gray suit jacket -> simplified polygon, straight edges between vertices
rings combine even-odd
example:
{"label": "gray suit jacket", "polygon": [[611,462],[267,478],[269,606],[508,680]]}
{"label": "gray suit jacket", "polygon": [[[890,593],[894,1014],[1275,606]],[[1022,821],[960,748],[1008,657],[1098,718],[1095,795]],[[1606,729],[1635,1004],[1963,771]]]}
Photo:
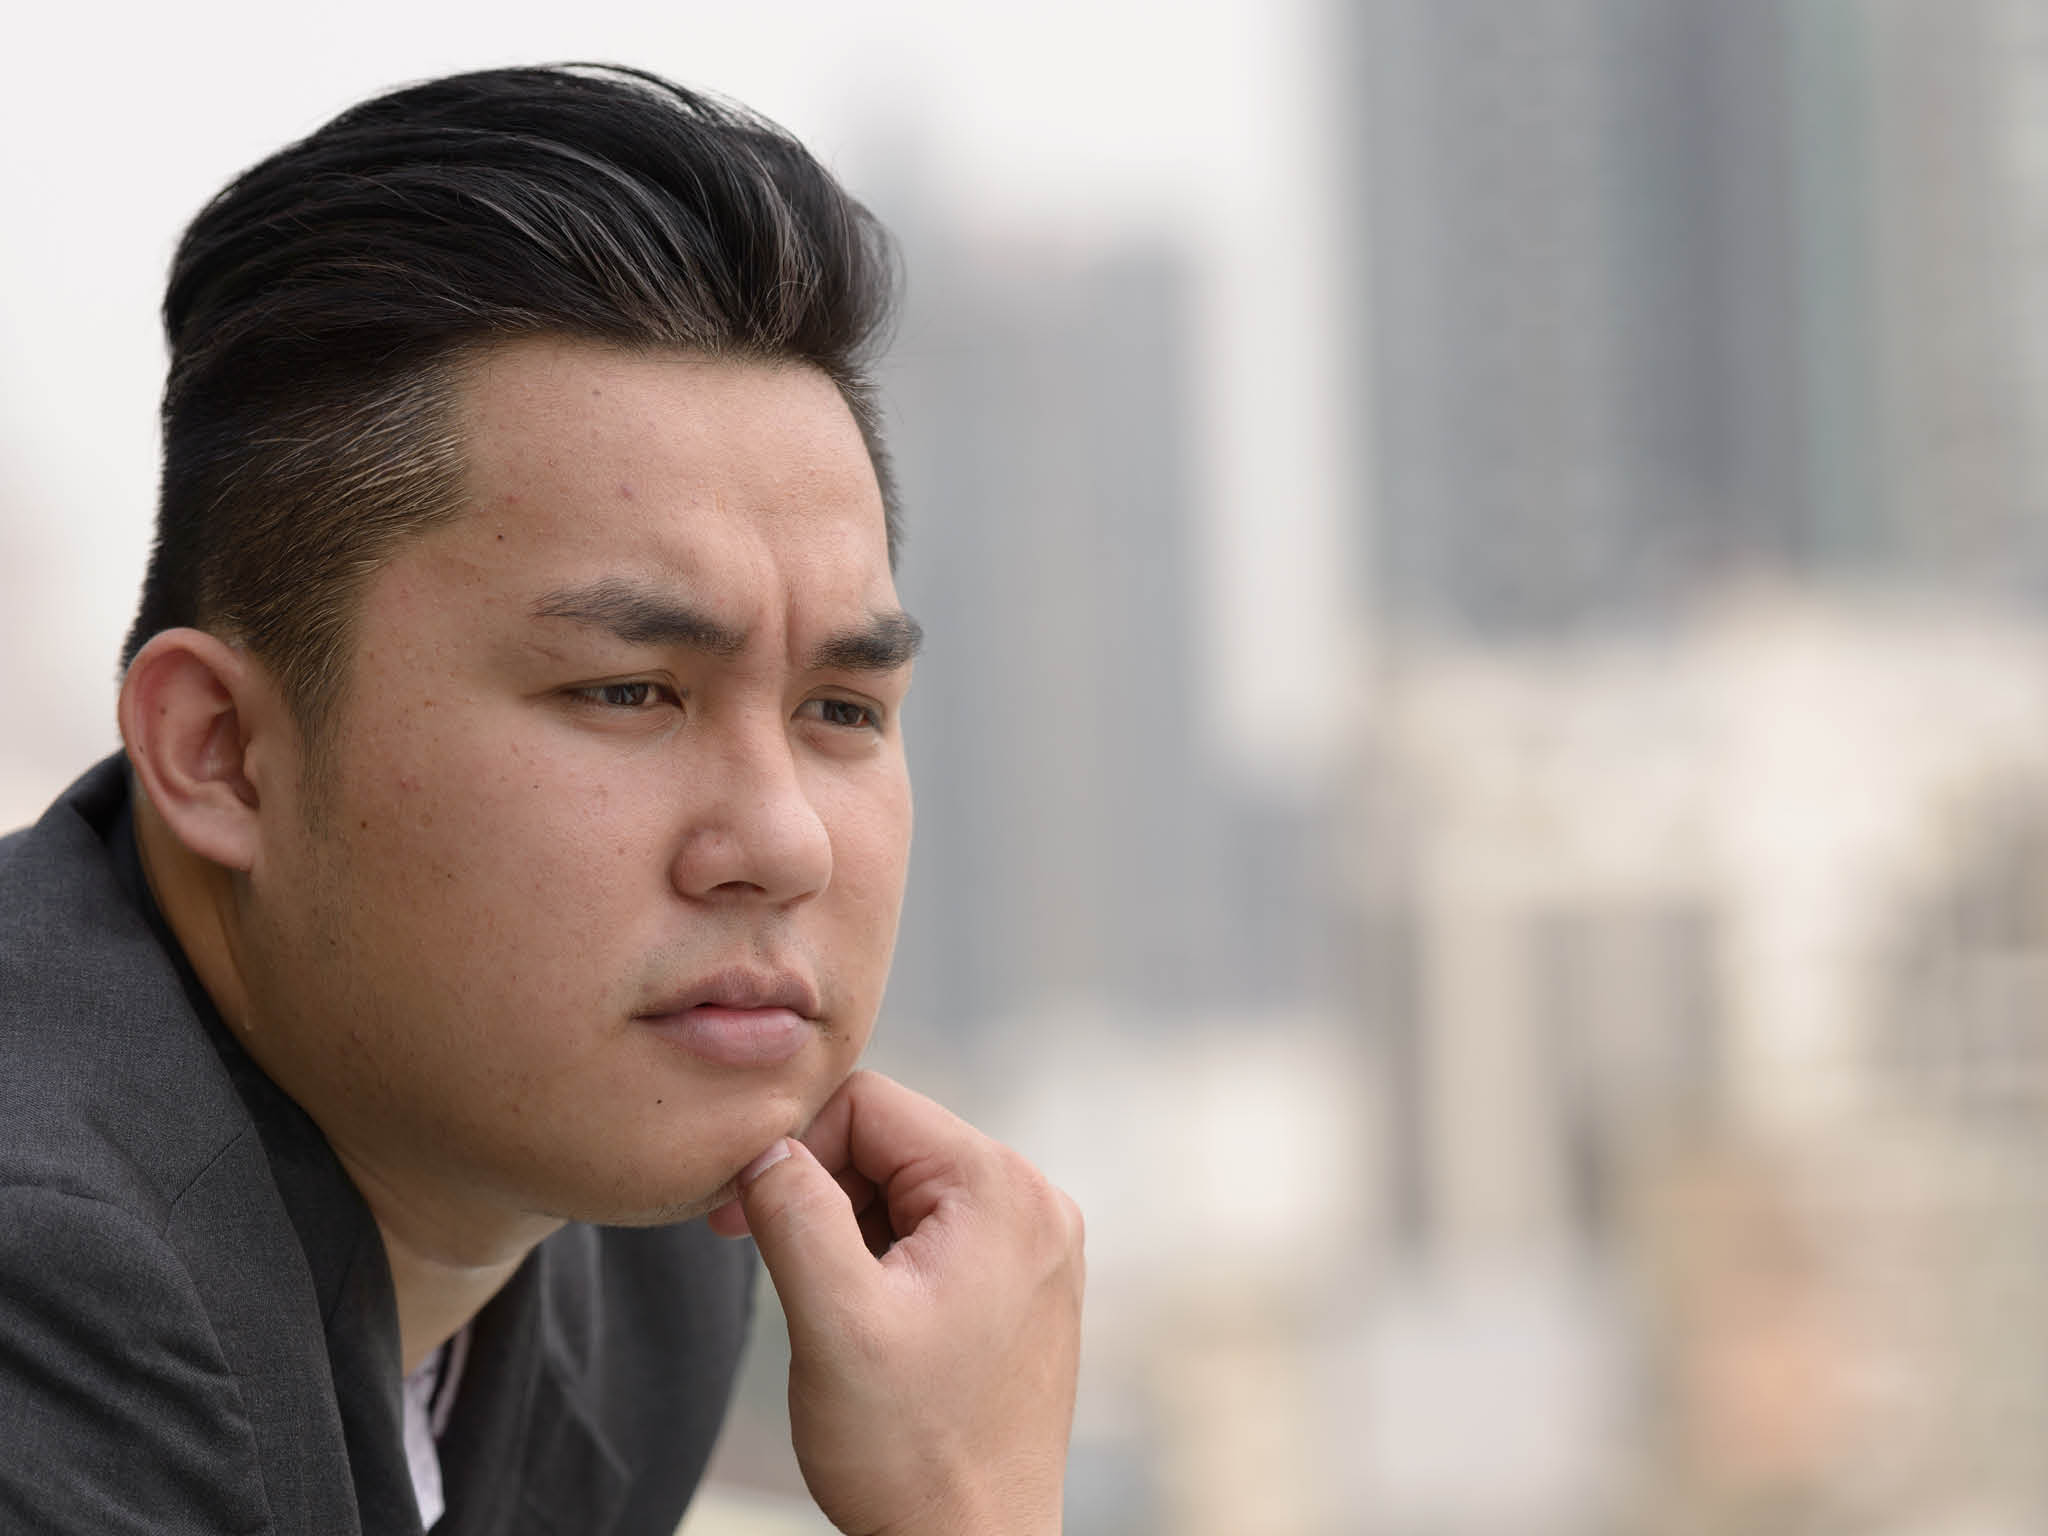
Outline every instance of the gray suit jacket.
{"label": "gray suit jacket", "polygon": [[[133,850],[124,764],[116,757],[87,773],[34,827],[0,840],[0,1533],[417,1533],[420,1529],[401,1441],[399,1346],[391,1281],[375,1224],[315,1124],[253,1065],[224,1028],[149,900]],[[638,1231],[569,1227],[544,1243],[478,1319],[454,1414],[440,1446],[448,1508],[436,1536],[521,1532],[669,1536],[701,1473],[731,1392],[755,1265],[749,1246],[715,1239],[701,1223]]]}

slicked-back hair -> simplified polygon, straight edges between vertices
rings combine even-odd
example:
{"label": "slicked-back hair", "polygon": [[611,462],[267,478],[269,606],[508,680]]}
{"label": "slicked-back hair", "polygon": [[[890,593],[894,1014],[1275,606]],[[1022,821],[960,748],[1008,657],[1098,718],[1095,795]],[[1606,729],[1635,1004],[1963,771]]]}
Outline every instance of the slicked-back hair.
{"label": "slicked-back hair", "polygon": [[787,132],[746,110],[642,72],[605,65],[485,70],[404,88],[359,105],[242,174],[199,213],[173,260],[162,313],[171,357],[162,411],[163,469],[156,536],[123,666],[160,630],[197,625],[248,648],[273,671],[316,765],[345,682],[362,586],[405,539],[452,519],[463,509],[463,450],[452,397],[466,365],[494,342],[546,335],[816,367],[834,382],[858,424],[882,489],[892,564],[901,530],[869,368],[885,334],[895,287],[893,250],[883,229]]}

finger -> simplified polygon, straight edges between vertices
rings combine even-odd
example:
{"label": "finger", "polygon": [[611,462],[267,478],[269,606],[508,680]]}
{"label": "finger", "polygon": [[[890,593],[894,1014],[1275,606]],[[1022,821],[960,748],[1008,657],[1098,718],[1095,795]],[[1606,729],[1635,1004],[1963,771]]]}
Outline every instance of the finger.
{"label": "finger", "polygon": [[740,1206],[792,1327],[833,1314],[875,1281],[875,1264],[846,1193],[803,1143],[786,1137],[741,1174]]}
{"label": "finger", "polygon": [[833,1176],[857,1214],[863,1213],[879,1202],[879,1190],[875,1183],[849,1166],[836,1171]]}
{"label": "finger", "polygon": [[713,1232],[723,1237],[736,1238],[748,1235],[747,1219],[739,1198],[735,1196],[706,1213],[705,1220]]}
{"label": "finger", "polygon": [[[834,1174],[835,1180],[846,1195],[867,1236],[870,1249],[875,1251],[876,1236],[870,1229],[870,1222],[878,1222],[886,1229],[887,1216],[880,1203],[878,1189],[874,1182],[847,1166]],[[748,1220],[739,1196],[735,1195],[705,1213],[705,1221],[714,1233],[727,1238],[737,1238],[749,1235]]]}
{"label": "finger", "polygon": [[874,1072],[862,1071],[849,1076],[804,1134],[803,1140],[826,1169],[854,1171],[883,1190],[894,1232],[905,1235],[927,1216],[949,1189],[974,1189],[989,1181],[993,1145],[986,1137],[932,1101]]}

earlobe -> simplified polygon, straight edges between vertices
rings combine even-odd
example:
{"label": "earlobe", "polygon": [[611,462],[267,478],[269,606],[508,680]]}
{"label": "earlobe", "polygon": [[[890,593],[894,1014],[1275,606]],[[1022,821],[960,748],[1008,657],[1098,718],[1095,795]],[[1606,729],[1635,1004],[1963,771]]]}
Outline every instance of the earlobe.
{"label": "earlobe", "polygon": [[179,841],[192,852],[216,864],[243,871],[252,867],[258,849],[260,796],[250,769],[251,729],[262,712],[257,696],[262,686],[261,668],[244,653],[200,629],[182,628],[160,632],[149,640],[128,668],[120,693],[119,722],[127,756],[149,801]]}

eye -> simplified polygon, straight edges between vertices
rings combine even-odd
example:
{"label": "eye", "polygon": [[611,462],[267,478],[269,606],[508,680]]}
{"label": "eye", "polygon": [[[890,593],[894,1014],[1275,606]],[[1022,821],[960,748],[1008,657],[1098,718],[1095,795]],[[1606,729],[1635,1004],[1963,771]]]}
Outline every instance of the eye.
{"label": "eye", "polygon": [[834,697],[822,697],[806,701],[799,712],[824,724],[843,729],[879,729],[882,723],[881,711],[871,706],[852,700]]}
{"label": "eye", "polygon": [[589,685],[571,690],[573,696],[583,702],[609,709],[633,712],[644,711],[652,705],[677,701],[673,691],[664,685],[649,680],[640,680]]}

